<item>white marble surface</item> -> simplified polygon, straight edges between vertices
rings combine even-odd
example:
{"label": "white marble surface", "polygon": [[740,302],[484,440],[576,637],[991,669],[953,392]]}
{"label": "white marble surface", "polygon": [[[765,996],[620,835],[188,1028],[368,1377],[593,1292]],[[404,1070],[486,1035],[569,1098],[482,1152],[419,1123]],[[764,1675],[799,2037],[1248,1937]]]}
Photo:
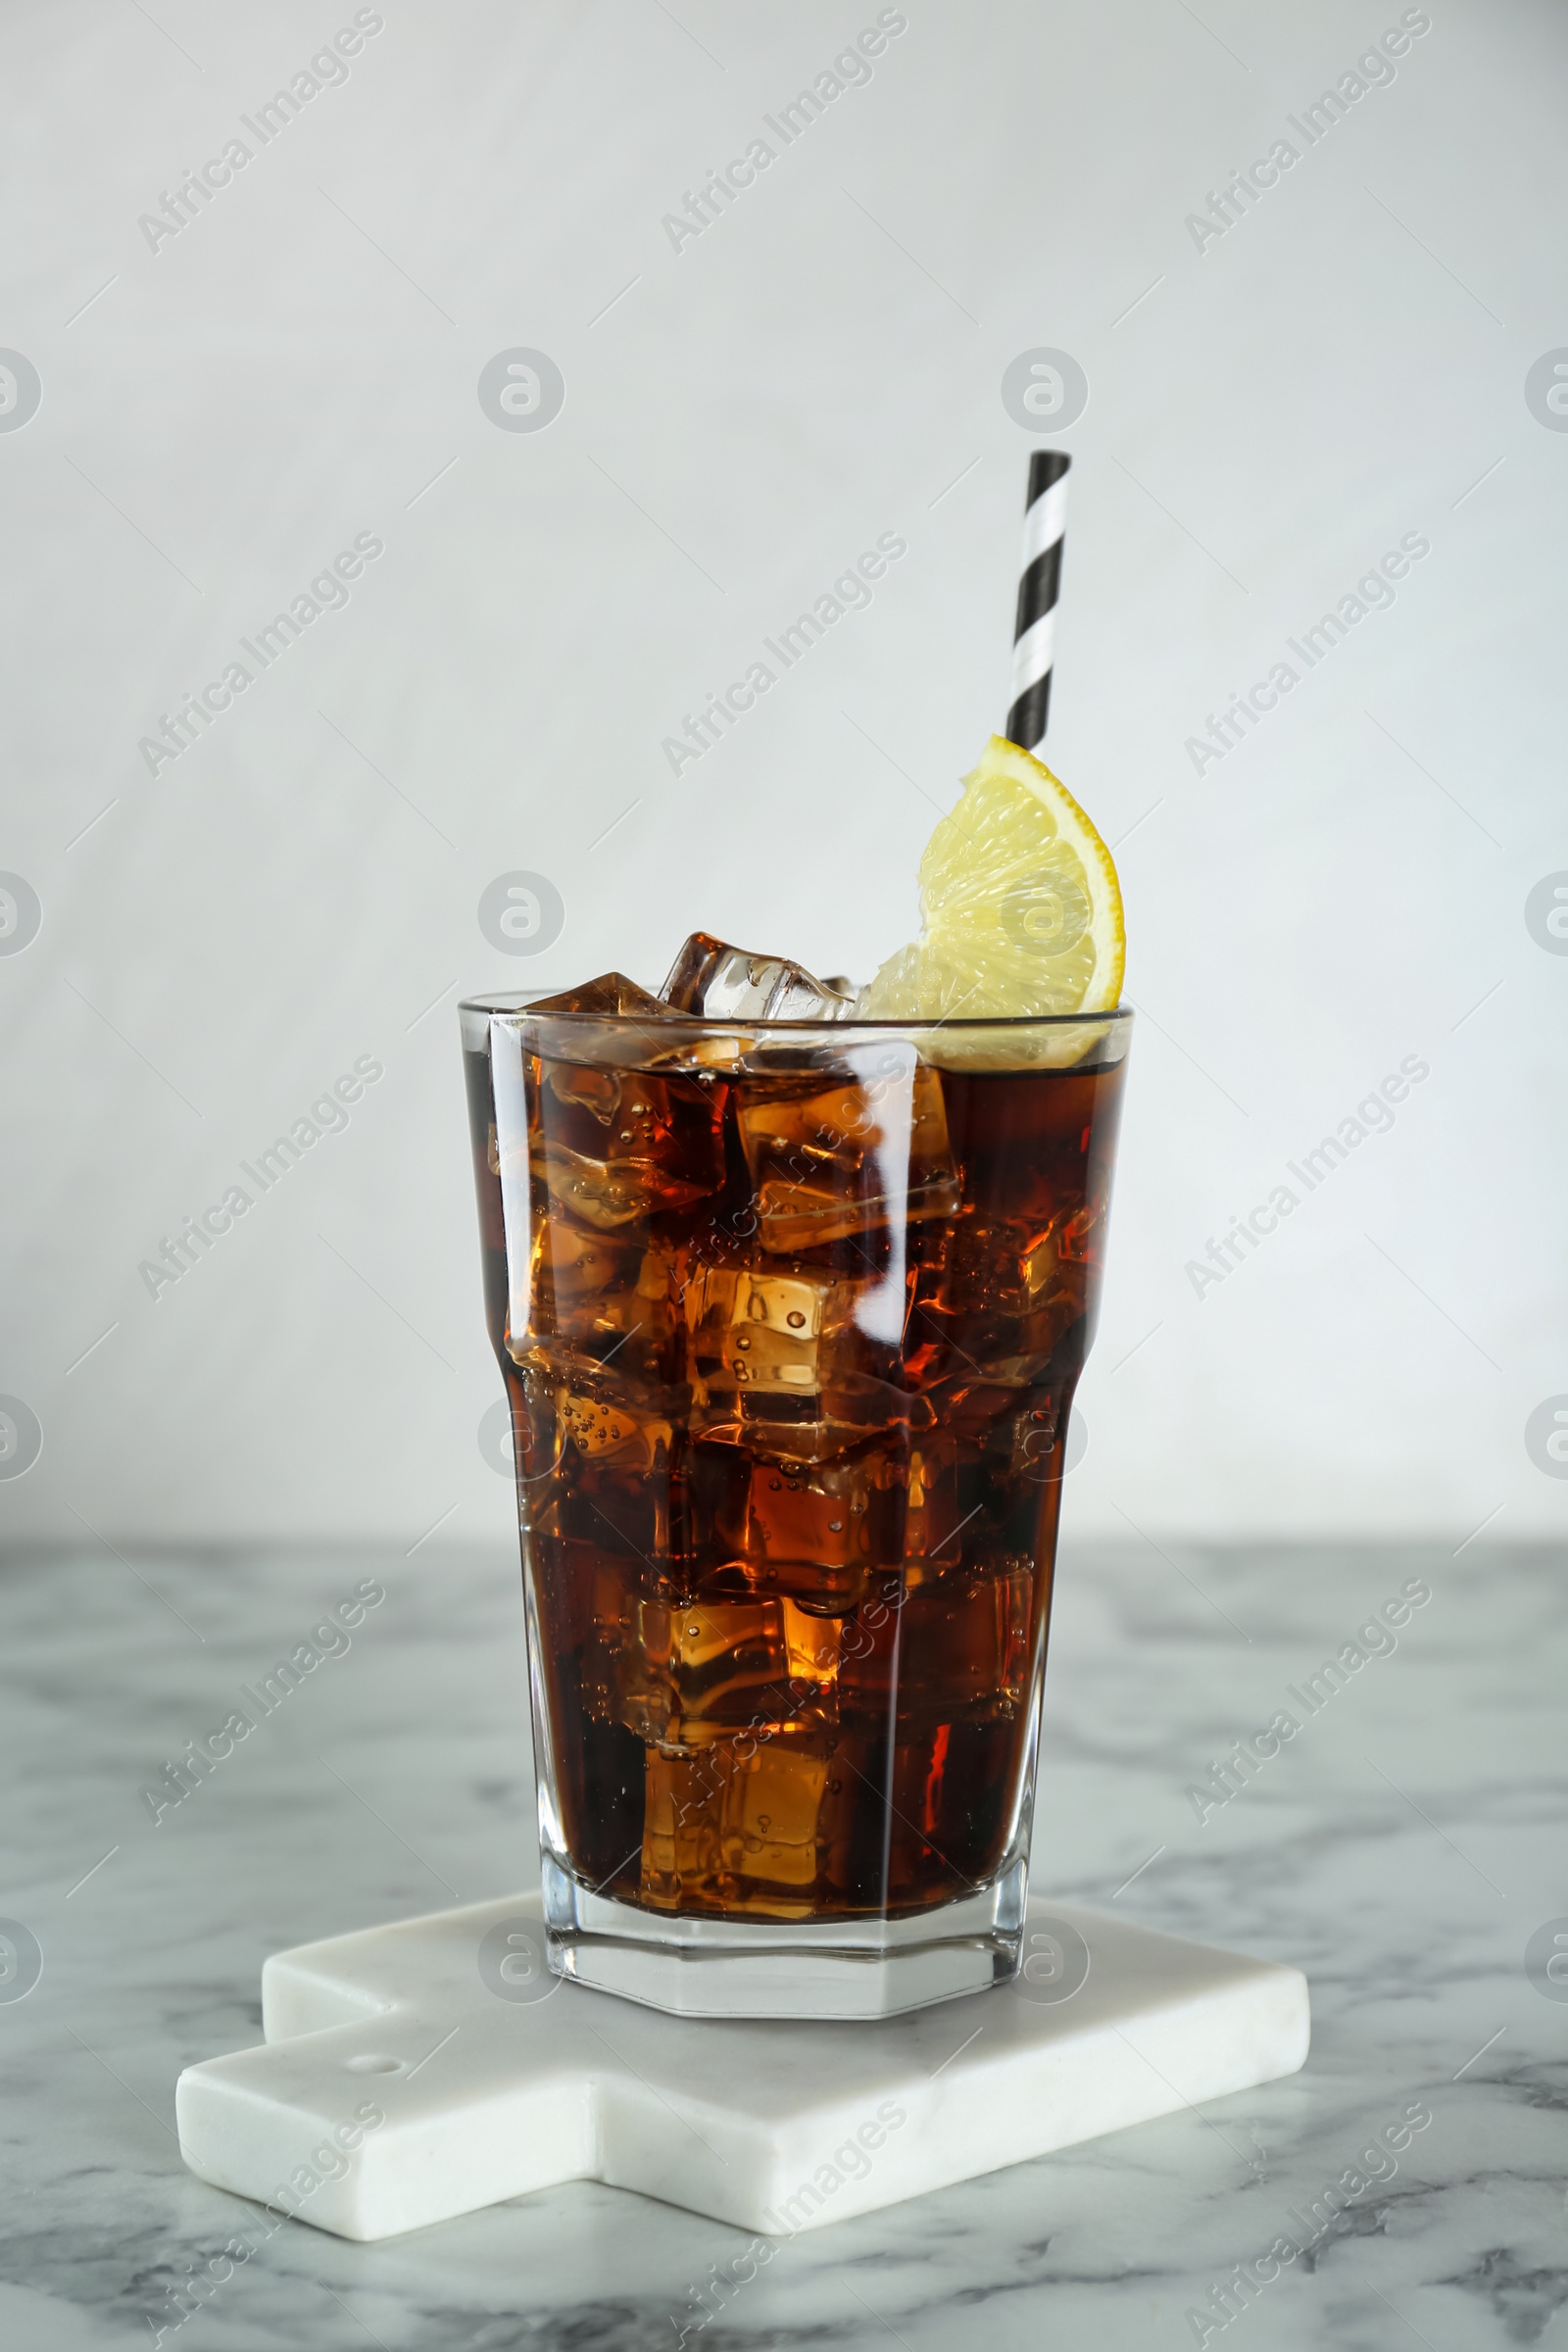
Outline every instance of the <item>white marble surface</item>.
{"label": "white marble surface", "polygon": [[513,1895],[326,1938],[269,1958],[262,1980],[265,2043],[197,2063],[178,2078],[175,2106],[181,2152],[197,2177],[345,2237],[371,2242],[571,2180],[604,2181],[764,2236],[788,2238],[1297,2072],[1309,2048],[1308,1987],[1298,1971],[1168,1936],[1116,1915],[1031,1900],[1023,1937],[1025,1968],[1011,1983],[889,2018],[781,2021],[671,2015],[549,1973],[540,1896]]}
{"label": "white marble surface", "polygon": [[[0,1731],[6,1788],[0,1910],[37,1937],[44,1973],[24,2000],[0,2001],[1,2342],[26,2352],[150,2343],[177,2315],[167,2290],[201,2268],[212,2285],[203,2309],[164,2340],[189,2352],[382,2344],[390,2352],[625,2352],[648,2345],[881,2347],[1188,2346],[1213,2287],[1286,2236],[1309,2241],[1209,2344],[1473,2352],[1553,2340],[1568,2328],[1568,2004],[1544,1997],[1524,1967],[1531,1935],[1566,1913],[1563,1554],[1488,1549],[1484,1539],[1461,1550],[1064,1551],[1048,1701],[1035,1887],[1306,1969],[1314,1994],[1314,2050],[1300,2075],[787,2241],[761,2266],[743,2231],[602,2184],[573,2183],[372,2246],[266,2217],[184,2171],[173,2134],[172,2085],[183,2065],[259,2038],[258,1973],[267,1954],[344,1928],[486,1895],[524,1877],[534,1840],[522,1723],[521,1614],[513,1560],[421,1548],[409,1560],[336,1554],[122,1560],[108,1551],[0,1571]],[[194,1792],[154,1826],[140,1791],[367,1576],[388,1596]],[[1188,1790],[1238,1737],[1252,1735],[1414,1575],[1433,1596],[1233,1799],[1200,1822]],[[1388,2142],[1412,2105],[1433,2119],[1395,2155]]]}

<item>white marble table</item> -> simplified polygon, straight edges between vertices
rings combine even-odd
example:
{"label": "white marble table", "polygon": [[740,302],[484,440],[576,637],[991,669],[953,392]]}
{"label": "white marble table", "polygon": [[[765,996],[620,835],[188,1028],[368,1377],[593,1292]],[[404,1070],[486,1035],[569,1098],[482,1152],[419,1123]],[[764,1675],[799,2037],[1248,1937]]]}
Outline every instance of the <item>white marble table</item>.
{"label": "white marble table", "polygon": [[[267,1953],[354,1926],[484,1897],[525,1879],[534,1831],[522,1724],[522,1621],[512,1558],[420,1549],[412,1561],[333,1553],[122,1562],[111,1553],[0,1568],[0,1912],[37,1940],[43,1975],[22,2000],[28,1946],[0,1946],[0,2344],[24,2352],[154,2343],[199,2352],[384,2346],[387,2352],[626,2352],[646,2346],[987,2347],[1228,2345],[1500,2352],[1568,2331],[1568,2006],[1526,1946],[1567,1912],[1564,1557],[1473,1545],[1447,1550],[1064,1551],[1048,1701],[1036,1888],[1305,1968],[1313,1986],[1314,2051],[1301,2075],[786,2241],[760,2262],[745,2232],[602,2184],[564,2185],[379,2244],[360,2245],[266,2214],[190,2177],[173,2140],[172,2083],[184,2064],[259,2040],[258,1978]],[[367,1578],[387,1594],[178,1804],[143,1793]],[[1301,1726],[1283,1745],[1194,1797],[1210,1770],[1286,1709]],[[1357,1631],[1413,1577],[1432,1592],[1392,1637]],[[1309,1679],[1344,1651],[1343,1687],[1315,1696]],[[171,2288],[205,2278],[183,2328]]]}

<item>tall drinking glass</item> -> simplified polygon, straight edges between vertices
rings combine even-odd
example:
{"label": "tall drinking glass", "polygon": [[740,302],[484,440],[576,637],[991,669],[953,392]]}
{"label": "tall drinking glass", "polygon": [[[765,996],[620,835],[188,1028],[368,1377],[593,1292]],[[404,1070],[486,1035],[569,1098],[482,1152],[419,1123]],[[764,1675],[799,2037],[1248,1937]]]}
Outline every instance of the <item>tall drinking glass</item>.
{"label": "tall drinking glass", "polygon": [[512,1399],[548,1942],[557,1973],[673,2011],[703,2015],[837,2017],[893,2014],[1013,1976],[1023,1924],[1041,1695],[1068,1412],[1096,1317],[1130,1014],[949,1024],[747,1022],[551,1010],[497,997],[462,1006],[489,1326]]}

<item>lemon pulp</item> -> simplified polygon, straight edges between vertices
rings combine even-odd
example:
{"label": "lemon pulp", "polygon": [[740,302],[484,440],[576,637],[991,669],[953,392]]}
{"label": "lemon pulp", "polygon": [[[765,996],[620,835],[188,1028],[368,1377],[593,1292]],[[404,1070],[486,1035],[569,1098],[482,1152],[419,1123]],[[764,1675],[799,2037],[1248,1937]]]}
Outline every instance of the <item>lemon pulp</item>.
{"label": "lemon pulp", "polygon": [[1123,977],[1125,939],[1119,884],[1109,851],[1076,801],[1045,764],[1014,744],[993,735],[954,809],[937,824],[918,868],[922,934],[882,964],[858,1007],[865,1017],[946,1021],[1106,1011],[1117,1005]]}

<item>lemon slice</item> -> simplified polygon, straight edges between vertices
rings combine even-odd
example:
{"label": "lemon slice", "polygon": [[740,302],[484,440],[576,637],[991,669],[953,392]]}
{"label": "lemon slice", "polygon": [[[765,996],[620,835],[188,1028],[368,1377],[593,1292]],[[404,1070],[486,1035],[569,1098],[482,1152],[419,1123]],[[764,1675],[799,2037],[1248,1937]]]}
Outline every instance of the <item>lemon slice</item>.
{"label": "lemon slice", "polygon": [[935,827],[919,865],[921,938],[896,953],[877,972],[857,1008],[866,1017],[943,1022],[1102,1012],[1117,1006],[1123,977],[1125,942],[1121,897],[1112,857],[1087,816],[1053,772],[1020,747],[993,735],[954,809]]}

